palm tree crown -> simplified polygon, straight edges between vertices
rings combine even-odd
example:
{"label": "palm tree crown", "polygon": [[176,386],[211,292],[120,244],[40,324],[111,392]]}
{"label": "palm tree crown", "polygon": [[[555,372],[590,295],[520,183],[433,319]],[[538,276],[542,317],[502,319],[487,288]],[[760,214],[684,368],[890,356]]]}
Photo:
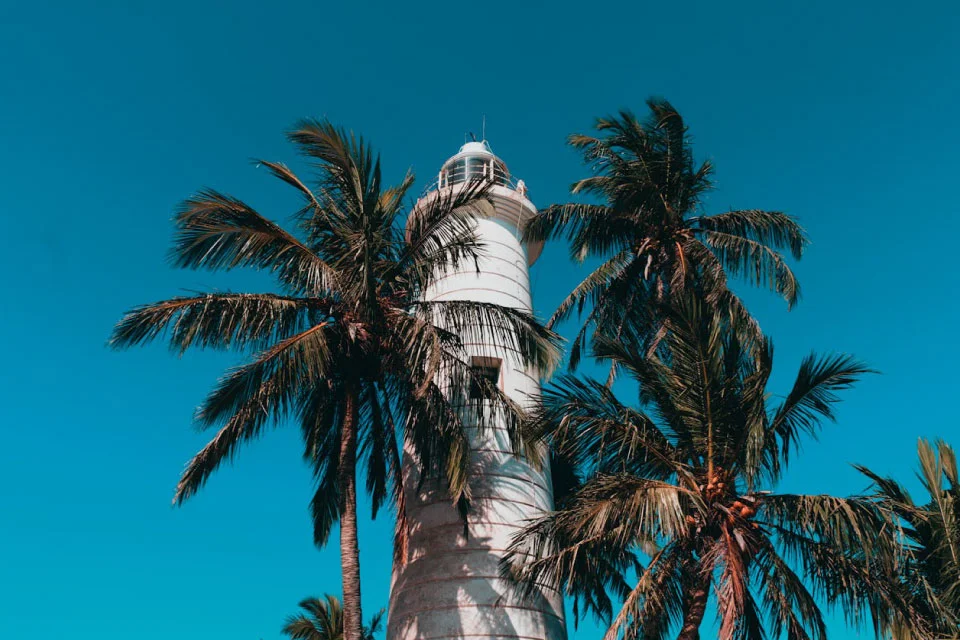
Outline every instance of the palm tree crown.
{"label": "palm tree crown", "polygon": [[[874,503],[866,499],[771,493],[802,437],[816,434],[822,421],[832,419],[837,394],[870,370],[846,355],[804,359],[790,393],[777,407],[768,408],[766,387],[772,368],[772,344],[745,345],[721,312],[701,301],[685,297],[665,320],[668,331],[654,354],[647,353],[641,328],[627,323],[617,341],[603,335],[595,342],[598,355],[612,359],[639,384],[639,408],[624,405],[605,384],[567,374],[546,389],[531,428],[552,443],[558,457],[572,464],[582,484],[563,474],[571,491],[558,499],[558,510],[527,526],[512,544],[503,572],[523,585],[558,584],[575,598],[575,612],[588,610],[613,621],[605,639],[662,638],[676,628],[680,638],[697,638],[713,590],[722,639],[767,637],[824,638],[826,631],[817,596],[843,605],[849,617],[860,621],[870,599],[883,596],[872,589],[874,577],[858,565],[864,554],[889,558],[894,552],[891,543],[879,534],[887,520]],[[624,602],[616,612],[610,593]]]}
{"label": "palm tree crown", "polygon": [[[302,600],[298,605],[303,612],[288,617],[281,632],[293,640],[344,640],[344,628],[343,609],[338,598],[332,595],[327,594],[323,599],[312,597]],[[363,627],[362,640],[374,640],[374,635],[381,630],[384,611],[382,609],[373,616],[368,624]]]}
{"label": "palm tree crown", "polygon": [[264,161],[260,163],[302,196],[297,235],[284,229],[236,198],[209,189],[187,200],[177,214],[173,262],[182,268],[223,270],[250,266],[276,275],[280,293],[210,293],[167,300],[133,309],[116,327],[110,343],[119,348],[148,342],[166,333],[174,350],[202,347],[255,351],[251,361],[226,373],[198,410],[199,424],[219,429],[209,443],[189,462],[176,489],[175,502],[180,504],[198,491],[217,468],[270,425],[293,419],[301,428],[305,458],[316,474],[317,486],[311,505],[316,543],[323,544],[339,519],[347,639],[360,639],[359,560],[356,533],[356,467],[363,464],[374,513],[389,500],[398,506],[398,552],[403,558],[403,512],[397,428],[401,429],[427,471],[445,476],[454,499],[463,503],[469,496],[466,482],[467,436],[458,407],[471,383],[482,389],[488,415],[514,426],[515,407],[497,387],[474,375],[463,344],[476,337],[514,351],[532,368],[548,372],[559,358],[555,335],[539,326],[530,314],[492,304],[466,301],[423,301],[420,294],[448,268],[474,261],[482,248],[473,232],[473,218],[488,212],[487,185],[477,182],[437,196],[415,210],[404,228],[405,198],[415,179],[410,172],[397,187],[383,185],[380,161],[363,139],[323,121],[306,121],[288,135],[316,169],[312,189],[284,164]]}
{"label": "palm tree crown", "polygon": [[874,482],[874,497],[883,507],[890,510],[900,522],[906,554],[904,561],[889,571],[889,584],[903,595],[912,606],[913,618],[892,610],[879,617],[889,620],[888,629],[895,638],[906,640],[913,637],[957,638],[960,627],[960,480],[955,453],[949,445],[941,441],[934,443],[921,439],[918,444],[919,473],[918,478],[926,494],[924,502],[918,504],[904,486],[891,478],[883,477],[862,466],[857,468]]}
{"label": "palm tree crown", "polygon": [[[571,348],[571,366],[578,364],[586,335],[590,328],[616,333],[622,319],[636,308],[645,312],[659,306],[672,295],[680,295],[689,282],[698,280],[709,301],[746,320],[750,318],[740,302],[726,287],[726,272],[775,289],[792,306],[800,298],[800,285],[779,251],[786,249],[796,258],[800,258],[807,241],[804,231],[794,219],[784,213],[758,210],[737,210],[710,216],[702,214],[703,196],[712,188],[713,165],[708,161],[695,165],[687,128],[680,114],[666,100],[652,99],[647,102],[651,114],[643,123],[628,111],[596,121],[598,136],[572,135],[569,140],[591,166],[594,175],[574,183],[571,191],[598,197],[602,204],[555,204],[539,212],[524,231],[528,239],[538,241],[565,235],[570,243],[571,256],[580,262],[591,255],[605,260],[560,304],[547,326],[567,318],[575,309],[580,313],[588,304],[593,306]],[[655,327],[649,328],[649,336],[658,333]]]}

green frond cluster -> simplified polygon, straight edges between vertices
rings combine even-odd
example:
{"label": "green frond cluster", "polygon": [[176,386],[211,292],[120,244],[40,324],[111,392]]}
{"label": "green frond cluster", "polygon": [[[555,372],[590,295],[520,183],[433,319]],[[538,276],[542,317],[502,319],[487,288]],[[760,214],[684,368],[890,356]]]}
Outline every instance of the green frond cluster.
{"label": "green frond cluster", "polygon": [[[314,597],[305,598],[298,605],[302,611],[287,618],[281,632],[292,640],[345,640],[343,608],[339,599],[335,596],[328,594],[323,599]],[[385,610],[380,609],[364,627],[361,640],[374,640],[376,634],[382,630],[382,623]]]}
{"label": "green frond cluster", "polygon": [[[892,575],[891,585],[910,606],[906,611],[895,610],[883,620],[886,630],[895,638],[917,638],[926,630],[932,637],[957,638],[960,631],[960,483],[955,452],[946,442],[920,439],[918,446],[919,471],[917,476],[926,495],[918,504],[906,488],[894,479],[881,476],[862,466],[857,468],[873,482],[872,498],[896,518],[903,547],[903,554]],[[866,560],[869,570],[883,570],[869,556]]]}
{"label": "green frond cluster", "polygon": [[[840,603],[853,619],[867,614],[881,590],[882,577],[861,569],[862,558],[893,559],[899,550],[885,534],[891,520],[876,502],[865,497],[842,498],[772,493],[801,435],[815,436],[824,421],[832,420],[837,394],[871,370],[848,356],[809,357],[802,362],[792,390],[780,406],[769,406],[767,384],[773,367],[770,343],[746,344],[727,316],[690,290],[664,317],[665,334],[651,350],[642,328],[627,324],[619,340],[602,337],[596,347],[639,385],[639,396],[634,406],[625,405],[601,382],[565,374],[545,389],[528,428],[549,442],[559,457],[571,463],[580,481],[555,511],[528,526],[511,545],[504,570],[527,593],[531,584],[558,584],[576,600],[578,610],[588,610],[610,622],[609,638],[665,637],[672,631],[695,633],[704,617],[709,592],[715,595],[721,638],[777,636],[823,638],[825,630],[819,602]],[[616,610],[611,594],[623,600]],[[890,607],[899,603],[889,594]]]}
{"label": "green frond cluster", "polygon": [[[650,314],[684,296],[684,290],[695,285],[709,303],[734,315],[747,315],[737,297],[727,288],[727,273],[780,293],[791,307],[800,299],[800,285],[780,251],[786,251],[799,260],[808,242],[805,232],[795,220],[784,213],[747,209],[712,215],[702,214],[703,195],[713,187],[711,162],[696,163],[686,125],[674,107],[662,99],[648,100],[649,116],[642,121],[629,111],[596,120],[597,136],[571,135],[570,144],[581,152],[593,175],[572,185],[571,192],[598,198],[599,204],[574,203],[553,205],[541,210],[525,229],[525,238],[536,242],[565,236],[569,244],[571,258],[580,261],[592,256],[605,260],[561,304],[547,326],[590,309],[571,348],[570,366],[576,368],[589,333],[611,333],[616,340],[621,332],[623,318],[635,313]],[[754,322],[741,322],[737,329],[760,334]]]}

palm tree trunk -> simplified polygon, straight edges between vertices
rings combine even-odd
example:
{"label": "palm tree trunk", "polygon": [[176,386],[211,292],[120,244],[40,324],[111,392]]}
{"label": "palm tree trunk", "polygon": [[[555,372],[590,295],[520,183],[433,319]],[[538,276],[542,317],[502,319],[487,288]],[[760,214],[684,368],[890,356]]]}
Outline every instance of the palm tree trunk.
{"label": "palm tree trunk", "polygon": [[339,459],[339,486],[341,494],[340,537],[344,623],[343,640],[363,640],[362,622],[358,535],[357,530],[357,503],[356,476],[358,413],[355,396],[351,390],[346,393]]}
{"label": "palm tree trunk", "polygon": [[702,576],[695,574],[692,583],[688,586],[684,595],[684,617],[678,640],[699,640],[700,636],[699,631],[707,606],[709,591],[709,576]]}

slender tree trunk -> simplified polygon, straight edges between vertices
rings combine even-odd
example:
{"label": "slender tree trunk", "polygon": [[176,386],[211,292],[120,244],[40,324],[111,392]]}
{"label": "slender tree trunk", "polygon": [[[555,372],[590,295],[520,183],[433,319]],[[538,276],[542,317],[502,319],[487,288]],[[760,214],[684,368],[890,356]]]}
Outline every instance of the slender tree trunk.
{"label": "slender tree trunk", "polygon": [[708,467],[707,482],[711,483],[718,482],[714,476],[713,428],[713,419],[712,415],[709,378],[707,374],[705,361],[701,361],[702,380],[704,385],[704,392],[706,407],[707,433],[707,463]]}
{"label": "slender tree trunk", "polygon": [[344,640],[362,640],[362,624],[359,552],[357,529],[357,497],[356,476],[358,413],[355,396],[351,390],[346,392],[339,458],[339,486],[341,495],[340,534],[344,627]]}
{"label": "slender tree trunk", "polygon": [[[623,315],[618,325],[614,340],[619,341],[626,321],[630,314],[629,312],[633,304],[636,295],[634,292],[629,298],[623,309]],[[606,389],[612,389],[615,379],[617,371],[617,361],[612,361],[610,370],[606,384]]]}
{"label": "slender tree trunk", "polygon": [[693,580],[687,588],[684,597],[684,614],[682,626],[677,640],[699,640],[700,636],[699,631],[707,606],[709,591],[709,576],[694,575]]}

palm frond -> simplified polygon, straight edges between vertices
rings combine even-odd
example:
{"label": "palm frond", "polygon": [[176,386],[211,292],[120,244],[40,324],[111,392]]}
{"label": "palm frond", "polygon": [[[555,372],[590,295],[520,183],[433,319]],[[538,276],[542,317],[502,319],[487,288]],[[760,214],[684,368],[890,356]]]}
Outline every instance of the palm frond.
{"label": "palm frond", "polygon": [[198,411],[197,418],[201,425],[208,427],[223,421],[223,426],[216,435],[188,464],[177,487],[174,500],[178,505],[197,492],[224,460],[231,458],[240,444],[256,437],[270,420],[278,420],[295,407],[301,393],[313,382],[318,382],[328,366],[328,353],[323,331],[325,325],[321,324],[285,340],[263,352],[252,362],[236,369],[223,378]]}
{"label": "palm frond", "polygon": [[603,640],[634,640],[641,637],[647,640],[660,640],[664,638],[671,627],[677,623],[682,614],[682,571],[683,555],[677,545],[668,545],[655,553],[639,575],[636,584],[624,600],[623,605],[603,636]]}
{"label": "palm frond", "polygon": [[673,446],[653,420],[641,412],[628,408],[620,403],[610,389],[594,380],[582,379],[566,374],[550,384],[542,393],[527,427],[531,437],[548,438],[555,450],[571,459],[580,461],[588,471],[610,474],[629,471],[646,478],[668,479],[682,469]]}
{"label": "palm frond", "polygon": [[[671,536],[686,528],[682,503],[697,502],[696,496],[669,483],[641,478],[628,474],[598,475],[589,480],[570,502],[569,506],[555,514],[554,518],[561,529],[569,531],[581,531],[585,538],[601,537],[624,548],[663,536]],[[629,521],[630,527],[622,526]]]}
{"label": "palm frond", "polygon": [[919,504],[901,484],[890,478],[883,477],[862,466],[855,467],[873,481],[872,499],[883,509],[888,510],[901,524],[906,552],[902,564],[884,572],[886,580],[903,596],[890,602],[876,602],[874,615],[886,623],[885,628],[901,634],[929,632],[950,635],[960,623],[960,488],[957,484],[957,464],[953,450],[943,441],[932,443],[921,438],[918,444],[919,480],[926,493],[925,499]]}
{"label": "palm frond", "polygon": [[337,290],[336,271],[299,240],[275,223],[267,219],[241,201],[213,190],[205,190],[185,201],[175,217],[177,231],[171,256],[175,265],[182,268],[230,269],[243,266],[254,267],[276,273],[283,284],[293,292],[314,295]]}
{"label": "palm frond", "polygon": [[487,344],[500,354],[515,353],[540,376],[549,376],[560,362],[560,336],[542,325],[528,312],[487,302],[461,300],[415,301],[411,307],[412,312],[425,322],[456,334],[464,344]]}
{"label": "palm frond", "polygon": [[[784,401],[776,410],[771,419],[767,446],[771,462],[776,455],[786,465],[792,450],[799,445],[801,435],[816,436],[823,420],[834,421],[833,405],[839,401],[838,391],[849,390],[863,375],[876,372],[850,355],[838,354],[819,357],[811,353],[802,362],[792,389]],[[779,464],[773,464],[774,469],[779,469]]]}
{"label": "palm frond", "polygon": [[762,499],[758,517],[760,521],[782,528],[834,542],[836,548],[858,548],[869,554],[878,534],[889,522],[871,501],[861,498],[843,498],[827,495],[773,494]]}
{"label": "palm frond", "polygon": [[179,505],[198,492],[223,461],[231,459],[240,445],[257,437],[268,420],[268,415],[257,406],[247,405],[237,411],[217,433],[188,463],[176,487],[173,503]]}
{"label": "palm frond", "polygon": [[386,609],[381,609],[373,615],[368,623],[364,628],[364,640],[374,640],[375,634],[381,631],[383,619],[386,613]]}
{"label": "palm frond", "polygon": [[326,319],[331,309],[330,301],[317,298],[300,298],[270,294],[206,293],[195,296],[175,298],[134,308],[117,324],[109,341],[110,346],[119,349],[145,344],[168,332],[171,348],[182,353],[192,346],[222,349],[266,348],[270,344],[290,337]]}
{"label": "palm frond", "polygon": [[629,277],[626,272],[636,261],[629,250],[625,250],[618,253],[599,266],[586,277],[560,304],[547,323],[547,327],[551,328],[569,317],[574,309],[581,313],[587,301],[596,302],[604,289],[611,287],[613,283],[623,277]]}
{"label": "palm frond", "polygon": [[[769,286],[783,295],[791,306],[800,298],[797,279],[778,251],[783,247],[799,258],[808,240],[796,220],[779,212],[740,209],[715,216],[699,215],[703,194],[712,188],[712,163],[695,163],[687,126],[675,107],[662,98],[647,100],[648,117],[640,119],[627,109],[595,121],[596,135],[572,135],[568,142],[582,153],[592,175],[573,184],[571,191],[600,197],[601,203],[556,204],[541,210],[524,231],[527,240],[543,241],[565,236],[573,259],[582,260],[589,255],[602,258],[606,262],[565,299],[549,322],[548,327],[589,305],[593,307],[571,345],[570,365],[575,368],[589,342],[590,331],[604,331],[616,338],[623,318],[641,309],[664,309],[692,286],[701,290],[710,304],[727,315],[747,344],[751,334],[759,345],[760,330],[739,299],[727,288],[726,271]],[[664,331],[664,323],[655,319],[647,324],[648,342],[657,342]],[[612,364],[610,380],[611,384],[618,365]],[[647,283],[646,290],[633,284],[637,282]]]}
{"label": "palm frond", "polygon": [[691,218],[689,222],[695,230],[712,231],[720,234],[749,239],[773,249],[787,249],[795,259],[801,259],[804,250],[810,243],[805,231],[795,218],[781,212],[757,210],[738,210],[714,215]]}
{"label": "palm frond", "polygon": [[797,279],[781,255],[766,245],[757,241],[731,234],[714,231],[706,231],[702,233],[704,243],[711,248],[719,260],[732,275],[747,277],[755,286],[765,286],[781,294],[788,303],[788,307],[792,308],[800,299],[800,286]]}
{"label": "palm frond", "polygon": [[380,199],[377,207],[383,211],[396,212],[402,208],[404,198],[406,198],[410,190],[416,182],[416,176],[412,169],[408,169],[401,182],[396,185],[384,188],[380,191]]}
{"label": "palm frond", "polygon": [[754,572],[757,577],[770,624],[771,637],[782,637],[784,633],[791,638],[809,638],[813,640],[819,640],[827,638],[827,631],[820,607],[801,579],[784,559],[780,557],[771,545],[766,544],[761,547],[754,557],[755,565]]}
{"label": "palm frond", "polygon": [[319,634],[312,621],[302,614],[288,617],[284,625],[281,630],[282,633],[288,636],[293,640],[316,640]]}
{"label": "palm frond", "polygon": [[303,613],[288,617],[282,632],[293,640],[343,640],[343,610],[339,599],[332,595],[327,594],[323,599],[312,597],[302,600],[298,605],[307,615]]}
{"label": "palm frond", "polygon": [[[449,395],[435,383],[431,383],[422,394],[401,393],[393,396],[398,399],[407,440],[417,454],[417,466],[422,478],[435,479],[445,484],[453,502],[461,506],[466,505],[471,497],[469,479],[469,445],[467,415],[451,402]],[[464,362],[460,374],[470,367]]]}
{"label": "palm frond", "polygon": [[622,600],[632,591],[626,577],[632,572],[640,572],[642,568],[634,552],[616,543],[613,534],[587,537],[576,530],[568,529],[556,514],[549,514],[529,524],[515,536],[501,562],[500,572],[513,592],[523,599],[534,598],[542,588],[558,588],[571,597],[575,622],[586,612],[591,612],[602,620],[610,621],[613,613],[613,603],[609,593]]}
{"label": "palm frond", "polygon": [[322,205],[315,195],[310,189],[288,166],[281,162],[272,162],[265,160],[256,160],[255,163],[267,167],[271,174],[296,189],[306,201],[307,206],[317,209],[321,209]]}
{"label": "palm frond", "polygon": [[325,545],[335,524],[339,521],[341,509],[341,489],[338,481],[340,473],[340,459],[339,455],[343,415],[343,401],[338,388],[330,389],[319,384],[314,386],[307,398],[300,404],[298,416],[304,445],[304,460],[312,469],[316,485],[309,507],[313,531],[313,543],[319,547]]}
{"label": "palm frond", "polygon": [[209,426],[231,415],[242,407],[251,404],[258,405],[264,412],[290,408],[289,402],[302,389],[306,389],[322,380],[333,364],[327,334],[331,324],[323,322],[281,341],[261,352],[249,363],[231,370],[208,396],[198,411],[197,419],[203,426]]}
{"label": "palm frond", "polygon": [[[492,213],[492,204],[488,196],[493,184],[484,180],[475,180],[455,188],[440,190],[421,201],[419,205],[408,217],[406,229],[406,245],[397,262],[398,268],[404,270],[431,268],[456,269],[464,260],[475,260],[482,254],[482,247],[475,233],[475,220],[487,217]],[[414,282],[425,284],[428,280],[421,274]]]}
{"label": "palm frond", "polygon": [[327,200],[338,202],[346,212],[355,214],[362,210],[365,202],[371,191],[374,161],[373,152],[363,139],[325,120],[307,119],[300,121],[287,135],[288,139],[300,148],[301,153],[314,161],[320,173],[320,192],[328,195]]}
{"label": "palm frond", "polygon": [[551,206],[538,212],[523,228],[523,238],[525,242],[541,242],[560,237],[566,237],[571,243],[571,257],[581,263],[590,254],[602,254],[615,248],[622,248],[629,237],[625,232],[629,229],[625,221],[619,220],[607,206],[599,205],[569,203]]}

